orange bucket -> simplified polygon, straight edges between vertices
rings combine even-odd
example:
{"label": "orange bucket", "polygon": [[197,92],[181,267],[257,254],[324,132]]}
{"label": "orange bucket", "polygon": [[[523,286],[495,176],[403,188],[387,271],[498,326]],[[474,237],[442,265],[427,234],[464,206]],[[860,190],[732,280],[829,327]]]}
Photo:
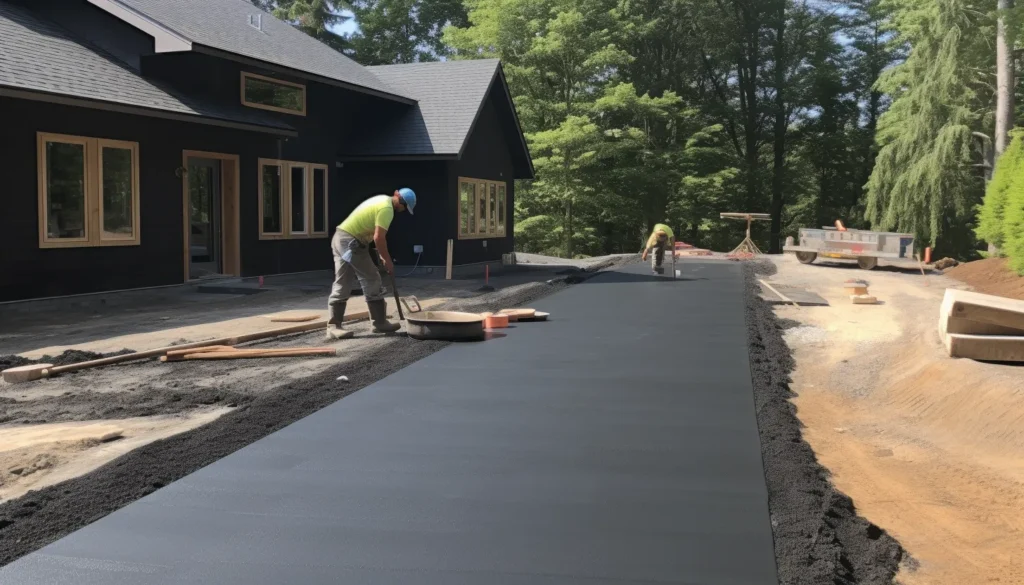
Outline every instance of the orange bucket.
{"label": "orange bucket", "polygon": [[485,327],[489,329],[507,328],[509,325],[509,319],[508,315],[500,314],[493,314],[485,317]]}

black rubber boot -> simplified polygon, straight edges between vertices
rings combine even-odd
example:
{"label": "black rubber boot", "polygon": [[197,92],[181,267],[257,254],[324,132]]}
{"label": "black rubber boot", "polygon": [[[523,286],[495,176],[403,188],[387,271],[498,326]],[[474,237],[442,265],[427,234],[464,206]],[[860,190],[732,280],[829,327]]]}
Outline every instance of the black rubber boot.
{"label": "black rubber boot", "polygon": [[371,319],[374,333],[393,333],[399,330],[402,326],[398,323],[392,323],[388,321],[386,312],[387,306],[385,300],[381,299],[382,300],[370,301],[367,302],[368,309]]}
{"label": "black rubber boot", "polygon": [[354,332],[343,329],[343,323],[347,302],[329,306],[330,313],[326,333],[327,340],[337,340],[351,338],[354,334]]}

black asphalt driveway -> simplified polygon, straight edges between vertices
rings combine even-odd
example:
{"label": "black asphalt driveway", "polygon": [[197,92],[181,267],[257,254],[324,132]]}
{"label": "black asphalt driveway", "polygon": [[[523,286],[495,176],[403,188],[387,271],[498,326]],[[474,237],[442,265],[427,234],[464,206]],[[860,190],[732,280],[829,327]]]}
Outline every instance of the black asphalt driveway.
{"label": "black asphalt driveway", "polygon": [[1,584],[151,585],[160,584],[556,585],[667,583],[714,585],[766,585],[778,582],[749,369],[740,267],[733,263],[685,263],[683,280],[654,276],[642,265],[600,275],[536,304],[553,315],[550,322],[520,324],[488,342],[451,346],[1,569]]}

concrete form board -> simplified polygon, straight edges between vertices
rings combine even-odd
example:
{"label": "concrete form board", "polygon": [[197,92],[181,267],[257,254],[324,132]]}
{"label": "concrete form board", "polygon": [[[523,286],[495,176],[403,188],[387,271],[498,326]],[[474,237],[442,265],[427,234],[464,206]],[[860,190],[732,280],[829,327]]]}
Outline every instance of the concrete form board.
{"label": "concrete form board", "polygon": [[1024,301],[957,289],[947,289],[940,310],[940,318],[952,317],[996,325],[1006,328],[1024,331]]}
{"label": "concrete form board", "polygon": [[947,350],[951,357],[966,358],[982,361],[1003,362],[1024,362],[1024,336],[967,335],[963,334],[947,334],[944,339]]}
{"label": "concrete form board", "polygon": [[740,266],[703,262],[688,269],[707,281],[653,277],[641,266],[599,276],[535,304],[552,315],[549,322],[517,324],[504,338],[447,348],[142,499],[45,548],[0,570],[0,585],[72,582],[82,585],[345,583],[400,584],[600,584],[649,582],[727,585],[777,584],[771,529],[749,371]]}

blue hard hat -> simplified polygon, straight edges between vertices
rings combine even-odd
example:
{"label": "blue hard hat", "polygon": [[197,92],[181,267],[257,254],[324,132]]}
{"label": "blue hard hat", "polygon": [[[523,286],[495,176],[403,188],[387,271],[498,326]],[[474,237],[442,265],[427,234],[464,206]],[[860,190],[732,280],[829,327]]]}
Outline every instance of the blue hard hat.
{"label": "blue hard hat", "polygon": [[415,192],[408,188],[401,188],[398,192],[400,197],[411,215],[414,214],[413,211],[417,201]]}

